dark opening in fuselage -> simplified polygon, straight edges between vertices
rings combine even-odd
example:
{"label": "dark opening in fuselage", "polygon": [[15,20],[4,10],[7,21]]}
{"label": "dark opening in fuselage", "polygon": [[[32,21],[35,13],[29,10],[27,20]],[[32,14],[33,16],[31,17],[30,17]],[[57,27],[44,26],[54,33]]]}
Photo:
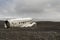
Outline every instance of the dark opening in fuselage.
{"label": "dark opening in fuselage", "polygon": [[5,21],[5,23],[8,29],[10,26],[10,25],[8,21]]}

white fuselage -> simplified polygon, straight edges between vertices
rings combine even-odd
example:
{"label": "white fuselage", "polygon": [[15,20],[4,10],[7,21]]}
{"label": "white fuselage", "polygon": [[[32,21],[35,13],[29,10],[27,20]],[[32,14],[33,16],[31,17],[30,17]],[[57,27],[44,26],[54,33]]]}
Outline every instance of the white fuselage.
{"label": "white fuselage", "polygon": [[[6,20],[9,22],[9,26],[12,27],[30,27],[34,25],[35,24],[37,23],[33,22],[31,18],[19,18],[21,19],[16,19]],[[5,23],[5,28],[7,28],[7,25]]]}

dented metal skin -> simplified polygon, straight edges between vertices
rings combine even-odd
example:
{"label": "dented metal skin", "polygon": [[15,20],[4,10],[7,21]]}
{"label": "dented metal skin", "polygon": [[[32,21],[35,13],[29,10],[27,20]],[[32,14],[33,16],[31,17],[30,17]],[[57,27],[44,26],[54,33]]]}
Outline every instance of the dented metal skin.
{"label": "dented metal skin", "polygon": [[32,22],[32,18],[22,18],[18,19],[14,19],[6,20],[4,26],[5,24],[5,28],[12,27],[31,27],[37,23],[33,21]]}

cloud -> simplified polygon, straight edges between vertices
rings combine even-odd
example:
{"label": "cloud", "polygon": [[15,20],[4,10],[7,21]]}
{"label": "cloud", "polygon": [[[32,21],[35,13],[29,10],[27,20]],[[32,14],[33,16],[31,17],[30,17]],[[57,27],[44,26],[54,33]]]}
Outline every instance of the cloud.
{"label": "cloud", "polygon": [[29,17],[42,19],[46,20],[44,19],[48,20],[46,19],[51,20],[49,19],[54,20],[60,20],[59,17],[60,19],[60,0],[0,0],[0,17]]}

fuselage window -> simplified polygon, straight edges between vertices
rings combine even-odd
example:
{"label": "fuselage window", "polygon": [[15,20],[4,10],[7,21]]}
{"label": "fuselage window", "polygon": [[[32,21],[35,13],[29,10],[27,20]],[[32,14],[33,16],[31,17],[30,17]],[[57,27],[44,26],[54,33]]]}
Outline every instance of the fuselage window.
{"label": "fuselage window", "polygon": [[13,21],[12,24],[14,24]]}
{"label": "fuselage window", "polygon": [[24,22],[21,22],[21,24],[24,24]]}
{"label": "fuselage window", "polygon": [[17,24],[12,22],[13,25],[15,25]]}
{"label": "fuselage window", "polygon": [[20,22],[19,23],[20,25]]}
{"label": "fuselage window", "polygon": [[25,23],[23,22],[22,22],[23,24]]}

